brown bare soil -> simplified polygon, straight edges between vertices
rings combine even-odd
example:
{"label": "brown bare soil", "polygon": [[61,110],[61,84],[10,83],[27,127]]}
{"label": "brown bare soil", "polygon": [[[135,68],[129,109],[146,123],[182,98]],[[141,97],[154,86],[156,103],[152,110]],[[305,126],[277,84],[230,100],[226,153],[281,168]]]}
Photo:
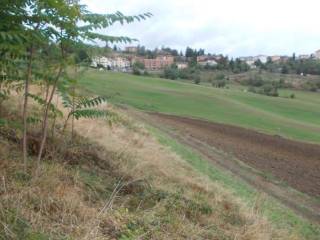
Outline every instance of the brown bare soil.
{"label": "brown bare soil", "polygon": [[[232,173],[237,177],[249,183],[259,190],[264,192],[278,199],[299,214],[313,221],[320,223],[320,202],[317,200],[320,195],[320,145],[306,143],[285,139],[279,136],[275,136],[259,133],[251,130],[229,125],[214,123],[202,120],[163,114],[159,113],[149,113],[148,115],[142,114],[138,114],[140,118],[152,125],[161,129],[180,142],[191,147],[218,167],[225,169]],[[306,193],[301,195],[299,192]]]}
{"label": "brown bare soil", "polygon": [[169,125],[180,131],[225,152],[230,153],[240,160],[252,167],[272,175],[281,181],[283,181],[299,191],[306,193],[310,195],[320,197],[320,145],[311,144],[289,140],[278,136],[273,136],[260,133],[250,130],[238,127],[227,125],[214,123],[201,120],[161,114],[153,114],[164,123]]}

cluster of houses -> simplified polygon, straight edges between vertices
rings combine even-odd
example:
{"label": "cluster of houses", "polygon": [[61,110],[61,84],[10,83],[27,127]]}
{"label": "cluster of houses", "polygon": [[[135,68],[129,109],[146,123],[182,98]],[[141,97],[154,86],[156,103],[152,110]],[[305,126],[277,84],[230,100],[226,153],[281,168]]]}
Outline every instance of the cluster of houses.
{"label": "cluster of houses", "polygon": [[150,71],[154,71],[163,69],[168,66],[172,65],[175,61],[174,57],[167,53],[163,52],[159,53],[156,57],[151,59],[140,56],[137,56],[137,47],[126,47],[125,52],[126,54],[114,54],[111,56],[105,57],[107,56],[100,56],[92,58],[91,66],[97,68],[104,68],[110,70],[116,71],[127,72],[131,71],[132,67],[135,62],[140,62],[144,65],[146,70]]}
{"label": "cluster of houses", "polygon": [[[255,68],[256,67],[255,64],[256,61],[260,60],[263,64],[267,62],[269,58],[270,58],[272,62],[278,62],[282,63],[286,62],[291,58],[288,56],[275,55],[271,56],[263,55],[257,55],[259,56],[240,57],[240,60],[245,61],[251,68]],[[296,59],[302,60],[309,59],[315,59],[320,60],[320,50],[318,50],[311,54],[302,54],[296,57]]]}
{"label": "cluster of houses", "polygon": [[[103,56],[93,57],[91,66],[97,68],[104,68],[109,70],[125,72],[130,72],[134,63],[137,62],[144,64],[146,71],[157,71],[162,69],[175,63],[179,69],[183,69],[188,67],[188,62],[186,58],[181,56],[177,57],[176,58],[168,53],[164,52],[159,52],[155,58],[146,58],[141,56],[137,56],[138,48],[136,47],[126,47],[125,50],[126,54],[115,54],[109,57]],[[255,56],[241,57],[239,59],[245,62],[252,68],[256,68],[255,62],[259,60],[263,64],[267,62],[269,58],[274,62],[285,62],[289,60],[289,56],[284,56],[276,55],[272,56],[262,55]],[[223,56],[221,55],[203,55],[197,57],[197,63],[202,66],[216,66]],[[320,59],[320,49],[314,53],[309,55],[305,54],[297,56],[297,59]]]}

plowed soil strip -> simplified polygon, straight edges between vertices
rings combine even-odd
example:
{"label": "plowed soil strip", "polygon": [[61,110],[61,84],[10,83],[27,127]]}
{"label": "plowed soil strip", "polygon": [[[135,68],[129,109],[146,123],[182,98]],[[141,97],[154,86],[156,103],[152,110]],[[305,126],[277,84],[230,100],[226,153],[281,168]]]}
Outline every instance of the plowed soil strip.
{"label": "plowed soil strip", "polygon": [[[278,136],[273,136],[256,132],[252,130],[242,128],[228,125],[209,122],[202,120],[176,116],[157,113],[150,113],[148,117],[143,119],[154,125],[164,130],[182,143],[188,145],[213,162],[237,175],[257,188],[277,198],[300,214],[310,219],[320,223],[320,202],[306,196],[308,195],[316,198],[320,198],[320,145],[312,144],[289,140]],[[299,194],[286,188],[283,183],[284,183],[306,195]],[[217,151],[226,153],[227,155],[219,155]],[[241,162],[246,166],[244,167]]]}

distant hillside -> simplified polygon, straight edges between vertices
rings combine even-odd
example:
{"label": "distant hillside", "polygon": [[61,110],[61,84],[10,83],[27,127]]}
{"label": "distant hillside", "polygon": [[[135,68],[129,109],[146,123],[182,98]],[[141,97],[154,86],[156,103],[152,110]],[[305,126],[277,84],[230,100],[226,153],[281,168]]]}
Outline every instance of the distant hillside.
{"label": "distant hillside", "polygon": [[[200,118],[222,123],[226,123],[254,129],[267,133],[294,139],[320,143],[320,93],[291,90],[279,90],[280,97],[270,97],[252,93],[245,91],[243,87],[229,85],[229,89],[219,89],[206,85],[198,85],[176,81],[156,78],[137,76],[126,74],[107,72],[101,72],[92,70],[86,73],[80,80],[83,87],[93,93],[106,96],[112,96],[110,101],[119,104],[127,104],[143,110],[167,113]],[[293,92],[295,96],[295,99],[288,98]]]}

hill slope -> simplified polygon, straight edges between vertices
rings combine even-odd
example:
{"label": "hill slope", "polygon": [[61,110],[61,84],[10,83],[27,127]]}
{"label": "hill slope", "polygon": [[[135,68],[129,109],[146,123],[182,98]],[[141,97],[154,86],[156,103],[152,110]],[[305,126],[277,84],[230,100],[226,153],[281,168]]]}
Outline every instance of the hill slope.
{"label": "hill slope", "polygon": [[[89,70],[80,81],[83,86],[88,90],[96,94],[108,96],[113,96],[111,101],[115,103],[124,103],[146,111],[154,111],[186,116],[196,117],[222,123],[226,123],[254,129],[267,133],[280,135],[285,137],[312,142],[320,143],[320,94],[295,91],[296,99],[291,99],[282,97],[276,98],[259,95],[242,91],[237,88],[232,87],[229,89],[219,89],[157,78],[142,77],[119,73],[105,72],[100,72],[93,70]],[[283,91],[279,94],[283,96],[288,96],[288,91]]]}
{"label": "hill slope", "polygon": [[250,208],[218,182],[200,174],[181,157],[159,143],[147,130],[118,111],[114,111],[113,126],[111,127],[103,120],[96,121],[84,120],[77,122],[76,127],[79,134],[74,140],[74,144],[69,144],[69,135],[57,134],[54,139],[50,139],[46,155],[39,176],[30,174],[31,166],[36,163],[34,155],[30,157],[29,174],[21,172],[21,151],[14,135],[10,128],[0,127],[0,174],[1,178],[0,193],[0,239],[23,239],[32,240],[61,239],[117,239],[121,240],[134,239],[236,239],[317,239],[319,230],[303,220],[293,217],[289,211],[282,213],[289,218],[280,218],[276,227],[263,217],[261,213],[264,203],[263,196],[252,194],[255,201]]}

